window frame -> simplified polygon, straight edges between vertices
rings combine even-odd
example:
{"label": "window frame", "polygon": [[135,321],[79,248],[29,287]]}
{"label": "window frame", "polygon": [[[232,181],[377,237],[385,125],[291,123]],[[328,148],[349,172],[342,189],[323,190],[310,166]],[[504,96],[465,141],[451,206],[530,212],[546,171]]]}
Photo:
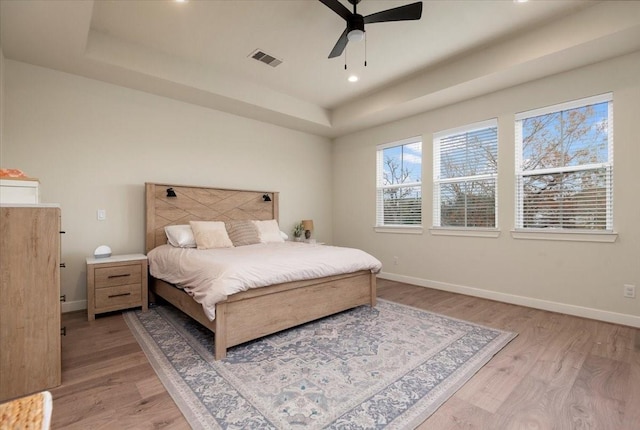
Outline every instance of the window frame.
{"label": "window frame", "polygon": [[[424,217],[423,200],[423,163],[424,159],[423,154],[423,148],[424,142],[422,136],[415,136],[400,140],[377,145],[376,148],[376,207],[374,231],[384,233],[396,233],[421,234],[423,230]],[[401,184],[383,185],[384,173],[383,162],[384,150],[416,143],[420,143],[420,158],[420,182],[409,182]],[[420,220],[419,224],[384,224],[384,199],[381,195],[385,189],[398,188],[400,187],[419,187],[420,191]]]}
{"label": "window frame", "polygon": [[[613,185],[614,163],[613,152],[614,148],[613,105],[613,93],[606,93],[518,113],[515,116],[515,159],[514,226],[512,236],[517,239],[566,240],[572,241],[613,242],[617,237],[613,224]],[[555,114],[574,109],[582,108],[607,102],[607,160],[603,162],[587,163],[575,165],[567,164],[557,167],[538,169],[523,169],[523,122],[527,119],[545,115]],[[524,227],[524,177],[560,173],[567,173],[592,170],[605,169],[606,196],[605,221],[605,229],[598,229],[555,227]]]}
{"label": "window frame", "polygon": [[[441,175],[442,141],[455,136],[482,130],[495,129],[495,158],[497,163],[499,150],[498,119],[493,118],[477,122],[437,132],[433,136],[433,215],[432,226],[430,230],[433,235],[473,236],[478,237],[499,237],[498,216],[498,181],[499,169],[496,163],[495,172],[478,174],[479,175],[459,176],[441,179]],[[449,183],[455,183],[479,181],[488,181],[492,181],[494,186],[494,226],[442,226],[441,217],[442,202],[441,197],[441,185]],[[465,205],[465,214],[467,209]]]}

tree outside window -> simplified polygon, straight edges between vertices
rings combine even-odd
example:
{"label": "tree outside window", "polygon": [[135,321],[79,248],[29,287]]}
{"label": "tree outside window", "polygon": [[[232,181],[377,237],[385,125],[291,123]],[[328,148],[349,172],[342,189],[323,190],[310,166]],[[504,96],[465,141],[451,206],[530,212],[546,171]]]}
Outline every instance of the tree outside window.
{"label": "tree outside window", "polygon": [[476,228],[495,228],[497,215],[496,194],[497,190],[496,185],[498,169],[497,152],[498,148],[497,137],[497,120],[494,119],[434,134],[434,227]]}
{"label": "tree outside window", "polygon": [[418,137],[400,142],[379,146],[377,154],[378,162],[377,183],[377,226],[411,226],[422,225],[422,188],[421,181],[422,159],[422,142]]}
{"label": "tree outside window", "polygon": [[612,114],[611,94],[595,97],[518,115],[516,123],[517,137],[517,206],[516,228],[535,229],[612,230],[612,171],[613,167]]}

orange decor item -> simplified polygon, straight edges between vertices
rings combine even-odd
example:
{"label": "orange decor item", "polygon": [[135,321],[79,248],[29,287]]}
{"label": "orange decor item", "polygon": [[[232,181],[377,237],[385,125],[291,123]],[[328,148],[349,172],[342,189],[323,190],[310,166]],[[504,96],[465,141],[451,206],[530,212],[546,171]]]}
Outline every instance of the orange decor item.
{"label": "orange decor item", "polygon": [[25,179],[29,177],[24,173],[24,172],[19,169],[0,169],[0,178],[18,178]]}

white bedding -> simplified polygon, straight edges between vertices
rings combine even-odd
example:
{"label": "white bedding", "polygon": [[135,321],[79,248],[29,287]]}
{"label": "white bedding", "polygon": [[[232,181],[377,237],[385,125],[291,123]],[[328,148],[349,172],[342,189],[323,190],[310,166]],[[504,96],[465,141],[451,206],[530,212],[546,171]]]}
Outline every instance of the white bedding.
{"label": "white bedding", "polygon": [[279,243],[257,244],[238,247],[201,250],[190,248],[179,248],[168,245],[159,246],[148,253],[150,272],[152,276],[181,287],[203,306],[204,312],[211,321],[215,318],[215,304],[226,299],[229,295],[254,288],[294,281],[311,279],[353,272],[361,270],[369,270],[373,273],[379,272],[382,266],[379,260],[361,250],[349,248],[290,242]]}

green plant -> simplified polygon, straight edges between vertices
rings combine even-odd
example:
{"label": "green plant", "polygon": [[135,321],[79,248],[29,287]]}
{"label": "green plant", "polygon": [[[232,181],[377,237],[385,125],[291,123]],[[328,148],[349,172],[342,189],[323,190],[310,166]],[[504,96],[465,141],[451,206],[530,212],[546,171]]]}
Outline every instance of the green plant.
{"label": "green plant", "polygon": [[296,237],[301,237],[304,231],[302,221],[294,226],[293,232],[293,236]]}

